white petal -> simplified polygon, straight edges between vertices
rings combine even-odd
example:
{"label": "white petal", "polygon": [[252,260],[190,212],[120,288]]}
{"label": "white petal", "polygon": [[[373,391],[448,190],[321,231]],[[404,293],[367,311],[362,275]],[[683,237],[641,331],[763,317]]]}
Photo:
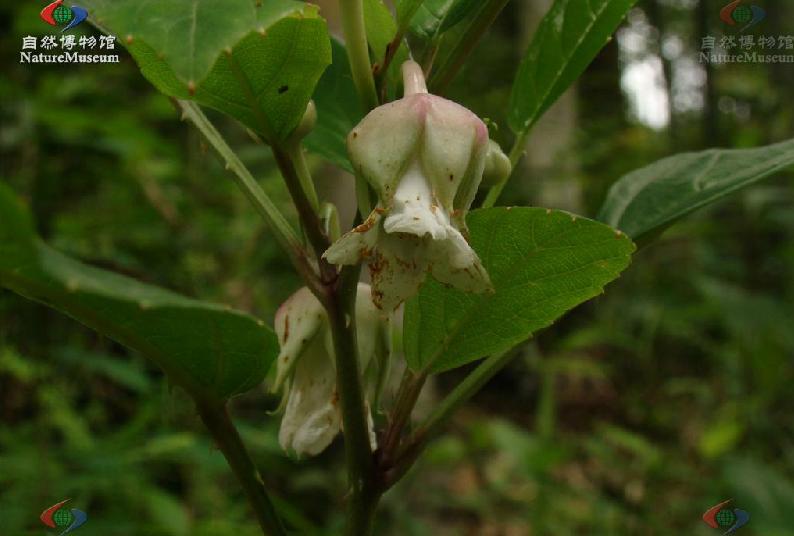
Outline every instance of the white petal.
{"label": "white petal", "polygon": [[345,234],[324,252],[323,256],[329,263],[339,265],[351,265],[356,264],[370,256],[376,246],[379,234],[382,209],[376,208],[369,216],[365,222]]}
{"label": "white petal", "polygon": [[372,290],[369,284],[359,283],[357,288],[356,305],[356,322],[358,346],[360,361],[360,368],[363,375],[368,367],[371,360],[382,348],[386,343],[383,336],[384,317],[372,300]]}
{"label": "white petal", "polygon": [[378,194],[384,205],[388,205],[398,179],[402,176],[417,150],[422,133],[427,105],[425,99],[426,95],[415,95],[375,108],[352,130],[347,140],[348,151],[356,172],[366,179]]}
{"label": "white petal", "polygon": [[279,435],[280,445],[286,450],[292,450],[298,455],[316,455],[325,449],[339,432],[341,428],[341,415],[338,405],[335,370],[331,356],[328,337],[317,337],[313,343],[307,347],[296,365],[285,413],[282,419]]}
{"label": "white petal", "polygon": [[326,317],[323,307],[309,289],[304,287],[297,291],[280,306],[275,316],[274,325],[280,347],[280,351],[277,361],[277,371],[273,391],[278,391],[291,372],[297,359],[304,351],[306,346],[312,342],[326,322]]}
{"label": "white petal", "polygon": [[[465,181],[467,190],[471,190],[471,183],[474,182],[474,193],[481,180],[487,151],[488,134],[486,126],[476,115],[462,106],[441,97],[431,96],[425,123],[422,148],[422,168],[430,179],[433,186],[433,191],[439,202],[450,212],[453,208],[453,203],[460,187]],[[467,211],[468,206],[462,208]]]}
{"label": "white petal", "polygon": [[492,290],[492,285],[488,275],[475,251],[470,246],[460,232],[451,227],[447,239],[434,244],[431,266],[432,274],[437,280],[450,285],[462,291],[479,293]]}
{"label": "white petal", "polygon": [[446,229],[449,225],[449,221],[441,207],[436,202],[427,179],[423,174],[418,158],[411,165],[399,182],[392,203],[384,223],[384,228],[387,233],[406,233],[418,236],[430,235],[434,239],[439,240],[447,237]]}
{"label": "white petal", "polygon": [[389,234],[381,230],[378,239],[378,244],[371,258],[367,261],[372,283],[372,294],[375,305],[388,312],[393,310],[401,303],[415,294],[424,280],[428,266],[428,246],[432,240],[428,237],[422,238],[410,234],[402,233]]}

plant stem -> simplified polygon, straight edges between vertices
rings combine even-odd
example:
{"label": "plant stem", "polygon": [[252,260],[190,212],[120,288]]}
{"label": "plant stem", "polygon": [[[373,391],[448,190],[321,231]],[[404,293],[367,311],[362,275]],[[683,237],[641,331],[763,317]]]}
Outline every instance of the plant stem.
{"label": "plant stem", "polygon": [[363,5],[363,0],[339,0],[342,21],[342,25],[348,57],[354,82],[364,110],[368,111],[377,107],[379,103],[370,60],[364,20]]}
{"label": "plant stem", "polygon": [[390,417],[390,422],[381,447],[381,457],[380,462],[383,470],[388,471],[394,462],[397,449],[399,445],[403,430],[408,423],[414,407],[427,378],[427,373],[416,373],[406,367],[398,390],[395,404]]}
{"label": "plant stem", "polygon": [[263,218],[273,233],[276,240],[286,252],[298,272],[307,280],[316,279],[314,270],[310,265],[307,258],[307,254],[300,240],[290,225],[272,201],[262,189],[249,171],[236,154],[228,145],[197,104],[187,101],[173,99],[174,104],[182,113],[182,119],[188,120],[195,125],[208,142],[217,152],[225,163],[226,168],[233,172],[233,177],[238,186]]}
{"label": "plant stem", "polygon": [[423,424],[419,426],[398,451],[395,465],[388,474],[384,486],[386,490],[397,482],[410,468],[419,456],[429,439],[435,435],[445,424],[458,408],[475,394],[500,370],[505,366],[514,355],[512,351],[502,353],[491,356],[485,360],[460,383],[435,409]]}
{"label": "plant stem", "polygon": [[[308,240],[314,251],[319,268],[322,282],[326,284],[333,282],[337,276],[336,268],[322,258],[322,254],[330,245],[317,211],[312,207],[312,203],[304,190],[296,165],[289,151],[275,144],[271,148],[277,164],[286,184],[301,221]],[[312,286],[312,281],[307,281],[311,289],[322,303],[324,293],[322,289]]]}
{"label": "plant stem", "polygon": [[264,534],[272,536],[286,536],[286,531],[268,495],[261,477],[249,455],[236,428],[233,423],[224,404],[219,404],[197,401],[197,409],[202,420],[214,439],[241,485],[255,514]]}
{"label": "plant stem", "polygon": [[332,335],[336,361],[337,387],[341,405],[350,496],[347,513],[347,535],[352,536],[366,536],[371,534],[375,511],[379,497],[375,483],[374,461],[370,445],[368,421],[360,375],[358,349],[356,334],[355,309],[357,286],[360,266],[344,268],[337,287],[330,295],[326,304]]}
{"label": "plant stem", "polygon": [[311,207],[316,213],[320,213],[320,203],[313,180],[306,161],[302,143],[297,142],[288,147],[288,154],[294,163],[299,182]]}
{"label": "plant stem", "polygon": [[511,149],[509,156],[512,168],[510,175],[501,182],[495,185],[491,188],[482,204],[482,208],[489,208],[493,207],[501,194],[505,186],[515,172],[518,163],[524,154],[526,142],[529,132],[528,128],[519,133]]}
{"label": "plant stem", "polygon": [[445,63],[432,77],[429,84],[432,94],[442,94],[456,75],[474,48],[505,6],[509,0],[486,0],[477,15],[471,22],[463,36],[459,39]]}

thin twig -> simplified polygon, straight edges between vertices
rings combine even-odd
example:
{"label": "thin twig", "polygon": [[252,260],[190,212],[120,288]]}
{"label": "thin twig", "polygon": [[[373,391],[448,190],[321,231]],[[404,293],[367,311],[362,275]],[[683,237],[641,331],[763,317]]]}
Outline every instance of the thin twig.
{"label": "thin twig", "polygon": [[197,409],[202,420],[240,483],[254,511],[263,533],[272,536],[286,536],[286,531],[279,518],[264,485],[262,478],[245,447],[240,436],[229,415],[225,404],[216,404],[197,400]]}
{"label": "thin twig", "polygon": [[228,145],[197,104],[189,101],[173,99],[173,103],[182,113],[182,118],[191,122],[201,133],[223,160],[227,169],[233,172],[233,177],[238,186],[267,223],[276,240],[286,252],[299,274],[306,280],[317,279],[314,270],[308,261],[307,254],[300,240],[290,225],[272,201],[262,189],[249,171],[236,154]]}

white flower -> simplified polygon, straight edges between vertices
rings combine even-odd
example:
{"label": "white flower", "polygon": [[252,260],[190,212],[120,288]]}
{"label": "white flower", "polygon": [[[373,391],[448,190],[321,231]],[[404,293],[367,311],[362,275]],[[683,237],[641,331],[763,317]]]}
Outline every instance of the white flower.
{"label": "white flower", "polygon": [[346,234],[325,252],[324,257],[333,264],[355,264],[363,260],[367,263],[371,274],[373,298],[377,306],[390,311],[416,293],[428,271],[440,281],[469,292],[482,292],[491,289],[490,280],[479,259],[466,240],[465,216],[475,196],[482,177],[488,145],[488,132],[483,122],[469,110],[451,101],[427,93],[420,67],[411,61],[404,63],[405,95],[403,99],[378,107],[367,115],[348,137],[348,151],[356,172],[366,179],[379,196],[379,204],[364,223]]}
{"label": "white flower", "polygon": [[[341,430],[342,422],[337,385],[332,337],[325,310],[315,296],[306,288],[302,288],[290,297],[277,311],[274,324],[280,346],[274,390],[285,389],[287,399],[279,434],[279,442],[286,451],[292,450],[298,455],[315,455],[323,451]],[[359,283],[356,306],[356,314],[360,368],[365,379],[374,377],[372,368],[378,364],[378,356],[382,355],[385,342],[384,328],[379,312],[372,303],[369,285]],[[369,415],[370,440],[374,449],[375,441],[372,419]]]}

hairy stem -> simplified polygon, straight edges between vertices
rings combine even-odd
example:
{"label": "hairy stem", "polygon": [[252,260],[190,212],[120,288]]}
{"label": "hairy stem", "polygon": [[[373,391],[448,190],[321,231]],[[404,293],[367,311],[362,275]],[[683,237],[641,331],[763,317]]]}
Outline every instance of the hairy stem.
{"label": "hairy stem", "polygon": [[379,103],[370,60],[365,28],[363,8],[363,0],[339,0],[342,21],[342,25],[348,57],[354,82],[364,110],[368,111],[378,106]]}
{"label": "hairy stem", "polygon": [[346,267],[342,272],[339,284],[326,301],[326,308],[332,333],[336,361],[337,385],[342,413],[349,486],[349,499],[347,517],[347,535],[352,536],[368,536],[372,531],[375,511],[379,497],[375,483],[374,461],[370,444],[368,422],[363,390],[361,386],[355,316],[356,291],[360,267]]}
{"label": "hairy stem", "polygon": [[277,536],[286,536],[286,531],[280,520],[264,486],[262,479],[243,443],[241,438],[229,415],[225,405],[202,402],[197,402],[197,408],[200,416],[242,487],[255,514],[262,530],[264,535]]}

